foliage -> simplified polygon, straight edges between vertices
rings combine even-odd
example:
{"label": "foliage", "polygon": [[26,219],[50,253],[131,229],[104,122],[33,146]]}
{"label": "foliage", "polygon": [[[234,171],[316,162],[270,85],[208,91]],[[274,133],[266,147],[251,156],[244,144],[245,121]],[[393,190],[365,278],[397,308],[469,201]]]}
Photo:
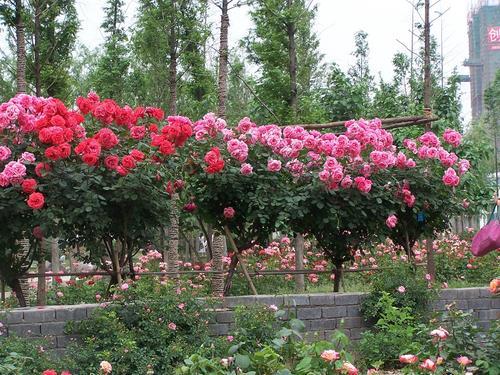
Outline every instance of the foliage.
{"label": "foliage", "polygon": [[[429,337],[420,351],[408,352],[424,361],[425,357],[434,367],[435,374],[462,374],[467,372],[480,374],[495,375],[500,374],[500,367],[498,363],[498,353],[500,342],[500,327],[497,321],[492,321],[489,330],[479,328],[471,314],[457,309],[452,303],[440,317],[431,321],[429,326],[421,333]],[[414,365],[410,365],[402,369],[408,374],[428,373],[428,370],[422,369],[422,364],[418,364],[418,358]]]}
{"label": "foliage", "polygon": [[113,374],[132,375],[144,374],[146,369],[150,369],[156,373],[171,373],[173,368],[197,348],[207,337],[208,316],[201,304],[188,293],[176,293],[176,287],[171,285],[162,286],[157,284],[155,288],[157,292],[149,295],[138,289],[133,285],[127,290],[119,289],[115,294],[115,301],[96,309],[91,318],[76,325],[72,330],[82,336],[83,343],[75,346],[69,350],[70,369],[76,373],[92,373],[97,371],[99,363],[104,359],[113,365]]}
{"label": "foliage", "polygon": [[373,307],[378,313],[378,319],[372,330],[362,333],[362,337],[358,348],[361,356],[367,365],[375,367],[394,368],[398,361],[399,356],[408,352],[418,352],[422,346],[415,340],[418,329],[417,323],[409,306],[397,307],[395,298],[385,291],[380,293],[380,297]]}
{"label": "foliage", "polygon": [[[212,374],[231,375],[242,372],[246,374],[280,374],[317,375],[328,374],[335,370],[345,374],[357,374],[357,369],[350,364],[352,357],[346,350],[348,339],[343,333],[336,331],[330,341],[318,341],[307,343],[301,339],[305,324],[297,319],[283,320],[286,312],[274,306],[267,307],[257,307],[244,317],[257,318],[267,330],[256,329],[255,324],[251,323],[252,335],[248,336],[248,330],[245,329],[245,336],[235,334],[233,344],[226,353],[227,356],[209,355],[202,353],[196,353],[185,360],[184,365],[177,367],[176,374]],[[242,332],[243,328],[240,324],[248,327],[249,321],[236,320],[237,332]],[[265,317],[264,319],[255,315],[259,310]],[[237,314],[243,317],[244,313],[240,310]],[[271,319],[273,309],[275,311],[273,319]],[[250,341],[240,341],[241,338]],[[274,319],[274,324],[270,323]]]}
{"label": "foliage", "polygon": [[57,368],[55,361],[52,360],[45,348],[48,343],[43,340],[27,340],[24,338],[18,338],[13,335],[8,337],[0,337],[0,370],[2,374],[11,375],[39,375],[48,368]]}
{"label": "foliage", "polygon": [[377,321],[385,314],[386,305],[379,302],[386,295],[390,296],[383,299],[386,301],[390,298],[392,307],[405,311],[409,311],[417,321],[423,317],[430,302],[435,293],[428,283],[422,271],[410,263],[400,262],[393,267],[378,271],[372,281],[371,286],[371,291],[367,297],[362,301],[362,313],[365,319]]}
{"label": "foliage", "polygon": [[[288,3],[277,0],[256,0],[251,2],[252,6],[250,14],[255,26],[244,41],[251,62],[257,64],[260,76],[255,90],[259,98],[271,108],[281,123],[292,123],[296,121],[314,121],[310,114],[315,112],[308,105],[312,102],[307,98],[312,95],[314,83],[322,57],[318,52],[319,42],[311,27],[314,21],[316,9],[303,0],[295,0]],[[293,113],[291,106],[291,90],[290,55],[291,51],[290,42],[290,30],[293,30],[293,36],[296,46],[296,66],[298,107],[297,114]],[[262,108],[260,104],[253,102],[254,110],[251,116],[261,123],[276,122],[276,118]]]}

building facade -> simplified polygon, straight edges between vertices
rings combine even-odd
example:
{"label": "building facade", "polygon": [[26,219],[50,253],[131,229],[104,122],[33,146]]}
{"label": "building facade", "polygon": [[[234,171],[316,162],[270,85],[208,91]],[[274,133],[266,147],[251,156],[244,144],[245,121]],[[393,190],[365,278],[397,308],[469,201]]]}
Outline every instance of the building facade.
{"label": "building facade", "polygon": [[469,59],[464,62],[470,69],[471,100],[472,114],[472,118],[476,119],[480,117],[484,110],[484,92],[494,80],[496,72],[500,67],[500,0],[480,0],[470,12],[468,22],[469,52]]}

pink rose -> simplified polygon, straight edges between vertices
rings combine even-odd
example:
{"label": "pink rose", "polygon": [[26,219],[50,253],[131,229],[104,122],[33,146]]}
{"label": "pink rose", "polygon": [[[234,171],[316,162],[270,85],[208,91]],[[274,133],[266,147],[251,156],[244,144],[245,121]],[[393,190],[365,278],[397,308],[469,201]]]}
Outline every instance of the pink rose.
{"label": "pink rose", "polygon": [[320,357],[327,362],[332,362],[337,360],[340,358],[340,354],[334,350],[325,350],[321,353]]}
{"label": "pink rose", "polygon": [[251,164],[245,163],[243,164],[242,164],[240,169],[240,173],[244,175],[249,175],[253,173],[253,168]]}
{"label": "pink rose", "polygon": [[177,327],[175,323],[171,322],[168,324],[168,328],[171,330],[176,330]]}
{"label": "pink rose", "polygon": [[282,167],[281,161],[273,159],[270,159],[268,162],[267,166],[267,170],[271,172],[277,172],[281,170],[281,165]]}
{"label": "pink rose", "polygon": [[407,355],[402,355],[399,357],[399,361],[402,363],[409,364],[413,364],[417,362],[418,362],[418,357],[412,354],[405,354]]}
{"label": "pink rose", "polygon": [[397,289],[398,292],[401,293],[405,293],[406,289],[404,286],[399,286]]}
{"label": "pink rose", "polygon": [[390,215],[386,220],[386,225],[390,228],[392,229],[393,228],[397,225],[398,220],[396,216],[394,215]]}
{"label": "pink rose", "polygon": [[8,147],[4,146],[0,146],[0,161],[4,161],[11,157],[11,151]]}
{"label": "pink rose", "polygon": [[465,367],[466,366],[472,363],[473,361],[466,356],[459,356],[456,360],[460,365]]}
{"label": "pink rose", "polygon": [[362,192],[367,193],[371,190],[372,185],[372,181],[361,176],[359,176],[355,178],[354,181],[358,190]]}
{"label": "pink rose", "polygon": [[223,214],[226,219],[232,219],[234,217],[235,213],[235,212],[234,208],[230,207],[225,207],[224,210]]}
{"label": "pink rose", "polygon": [[460,181],[460,179],[453,168],[448,168],[443,176],[442,180],[445,185],[454,187],[459,185]]}

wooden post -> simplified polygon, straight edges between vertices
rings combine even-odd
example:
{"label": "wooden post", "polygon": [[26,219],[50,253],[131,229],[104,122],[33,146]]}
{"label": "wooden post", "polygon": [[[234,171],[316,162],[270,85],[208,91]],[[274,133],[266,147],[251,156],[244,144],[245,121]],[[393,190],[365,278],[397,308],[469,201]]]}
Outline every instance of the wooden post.
{"label": "wooden post", "polygon": [[[304,255],[304,237],[300,233],[295,236],[295,270],[300,271],[304,270],[304,265],[303,261]],[[294,274],[295,282],[295,290],[299,293],[304,292],[305,289],[304,274]]]}
{"label": "wooden post", "polygon": [[[424,35],[424,91],[423,95],[424,107],[424,114],[427,118],[432,116],[431,103],[431,81],[430,40],[430,0],[425,0],[424,6],[425,10]],[[435,267],[433,243],[432,238],[427,238],[426,242],[427,258],[427,272],[433,281],[435,278]],[[425,124],[425,130],[430,132],[432,123],[430,122]]]}
{"label": "wooden post", "polygon": [[[37,286],[37,306],[45,306],[47,302],[47,295],[46,280],[45,276],[39,276]],[[44,248],[47,242],[45,238],[41,238],[39,245],[38,264],[38,274],[45,274],[46,270],[45,257],[45,250]]]}
{"label": "wooden post", "polygon": [[51,241],[51,266],[52,264],[51,270],[54,274],[59,272],[60,270],[60,254],[59,249],[58,238],[52,238]]}
{"label": "wooden post", "polygon": [[226,226],[224,226],[225,233],[230,245],[235,253],[235,255],[234,255],[239,262],[246,279],[253,294],[256,295],[258,294],[250,276],[247,269],[245,264],[243,263],[241,258],[239,255],[238,249],[235,243],[231,233],[229,229],[226,224]]}

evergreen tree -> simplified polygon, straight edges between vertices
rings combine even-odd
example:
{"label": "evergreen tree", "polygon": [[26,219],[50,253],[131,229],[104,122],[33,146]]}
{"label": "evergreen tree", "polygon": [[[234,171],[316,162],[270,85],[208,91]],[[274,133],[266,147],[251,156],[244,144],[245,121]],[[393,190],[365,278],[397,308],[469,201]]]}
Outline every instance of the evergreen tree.
{"label": "evergreen tree", "polygon": [[[318,51],[319,42],[312,29],[316,11],[316,7],[309,8],[310,3],[303,0],[253,0],[252,5],[251,16],[255,26],[245,41],[250,60],[259,67],[259,78],[256,88],[257,95],[275,113],[282,123],[290,123],[300,121],[308,121],[311,101],[306,99],[310,96],[321,57]],[[277,120],[257,101],[254,114],[257,121],[262,123]]]}
{"label": "evergreen tree", "polygon": [[[63,100],[71,100],[74,95],[71,91],[69,71],[72,63],[72,53],[76,43],[76,35],[78,31],[79,22],[74,0],[30,0],[29,9],[31,16],[27,28],[29,35],[29,50],[28,59],[29,63],[28,76],[34,86],[39,86],[40,95],[57,97]],[[34,21],[39,17],[39,25]],[[38,32],[38,38],[35,37]]]}
{"label": "evergreen tree", "polygon": [[199,108],[208,109],[208,103],[211,94],[215,101],[215,82],[212,74],[205,66],[205,50],[204,46],[209,35],[205,20],[207,4],[205,0],[201,1],[189,0],[139,0],[138,18],[132,38],[136,59],[133,65],[132,86],[138,102],[161,106],[188,116],[197,117],[204,111]]}
{"label": "evergreen tree", "polygon": [[127,36],[124,29],[124,20],[123,8],[124,4],[123,0],[108,0],[104,8],[105,18],[101,26],[106,36],[106,39],[102,48],[103,52],[97,63],[97,67],[92,75],[93,85],[97,93],[103,97],[112,98],[121,104],[125,99],[126,93],[126,85],[128,69],[130,64],[129,59],[129,50],[127,47]]}

